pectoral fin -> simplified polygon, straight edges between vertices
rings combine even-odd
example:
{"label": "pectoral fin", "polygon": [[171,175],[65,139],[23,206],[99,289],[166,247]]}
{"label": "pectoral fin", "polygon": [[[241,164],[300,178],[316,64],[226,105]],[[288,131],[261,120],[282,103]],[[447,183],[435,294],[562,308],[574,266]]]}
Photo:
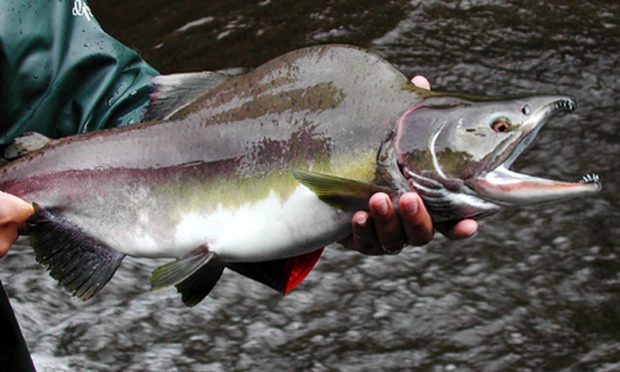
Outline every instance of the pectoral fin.
{"label": "pectoral fin", "polygon": [[334,176],[299,170],[294,170],[293,174],[298,181],[307,187],[323,201],[332,206],[343,209],[347,209],[366,208],[369,199],[375,192],[384,192],[390,194],[394,192],[391,189],[373,184]]}

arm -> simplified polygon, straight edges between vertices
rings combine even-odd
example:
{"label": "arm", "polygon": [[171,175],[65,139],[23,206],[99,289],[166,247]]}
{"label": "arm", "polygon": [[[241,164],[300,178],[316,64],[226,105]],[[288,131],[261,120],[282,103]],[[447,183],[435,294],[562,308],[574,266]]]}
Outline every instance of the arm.
{"label": "arm", "polygon": [[[158,73],[133,51],[106,34],[92,16],[72,14],[74,2],[42,1],[33,6],[29,1],[14,1],[0,7],[0,149],[25,131],[35,131],[53,138],[139,122],[150,100],[150,80]],[[16,197],[0,192],[0,257],[4,256],[16,238],[18,226],[24,223],[34,211],[31,205]]]}
{"label": "arm", "polygon": [[6,4],[0,2],[0,48],[0,146],[6,145],[24,132],[34,131],[51,138],[56,138],[140,121],[145,107],[149,103],[150,81],[158,73],[134,52],[105,33],[94,18],[72,14],[73,1],[11,1]]}

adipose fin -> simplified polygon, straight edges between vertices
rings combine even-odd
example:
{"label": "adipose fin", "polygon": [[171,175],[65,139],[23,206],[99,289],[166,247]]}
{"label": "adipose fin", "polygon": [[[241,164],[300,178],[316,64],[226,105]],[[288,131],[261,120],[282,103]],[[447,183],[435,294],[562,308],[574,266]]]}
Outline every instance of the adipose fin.
{"label": "adipose fin", "polygon": [[3,155],[5,159],[12,160],[20,157],[45,147],[51,140],[51,139],[37,132],[26,132],[12,141],[5,149]]}

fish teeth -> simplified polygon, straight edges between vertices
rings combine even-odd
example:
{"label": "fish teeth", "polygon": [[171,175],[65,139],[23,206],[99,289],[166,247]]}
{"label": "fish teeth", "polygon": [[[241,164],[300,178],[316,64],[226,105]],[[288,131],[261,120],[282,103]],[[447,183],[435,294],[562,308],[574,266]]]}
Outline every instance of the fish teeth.
{"label": "fish teeth", "polygon": [[580,182],[587,183],[598,183],[600,182],[600,178],[597,174],[593,173],[592,174],[588,174],[582,177],[580,181]]}

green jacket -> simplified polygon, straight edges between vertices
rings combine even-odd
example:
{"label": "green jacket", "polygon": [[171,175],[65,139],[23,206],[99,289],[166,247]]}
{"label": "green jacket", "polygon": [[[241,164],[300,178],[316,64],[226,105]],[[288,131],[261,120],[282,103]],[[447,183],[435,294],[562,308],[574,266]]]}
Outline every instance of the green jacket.
{"label": "green jacket", "polygon": [[151,78],[158,73],[134,52],[105,33],[89,11],[84,0],[1,0],[0,5],[0,131],[0,145],[5,145],[25,131],[35,131],[54,138],[128,124],[140,121],[149,99],[149,86]]}
{"label": "green jacket", "polygon": [[[53,138],[139,122],[150,100],[150,80],[158,73],[131,50],[105,33],[89,11],[85,1],[69,0],[0,0],[0,149],[24,132],[35,131]],[[0,281],[0,371],[34,371],[33,366],[13,312]]]}

